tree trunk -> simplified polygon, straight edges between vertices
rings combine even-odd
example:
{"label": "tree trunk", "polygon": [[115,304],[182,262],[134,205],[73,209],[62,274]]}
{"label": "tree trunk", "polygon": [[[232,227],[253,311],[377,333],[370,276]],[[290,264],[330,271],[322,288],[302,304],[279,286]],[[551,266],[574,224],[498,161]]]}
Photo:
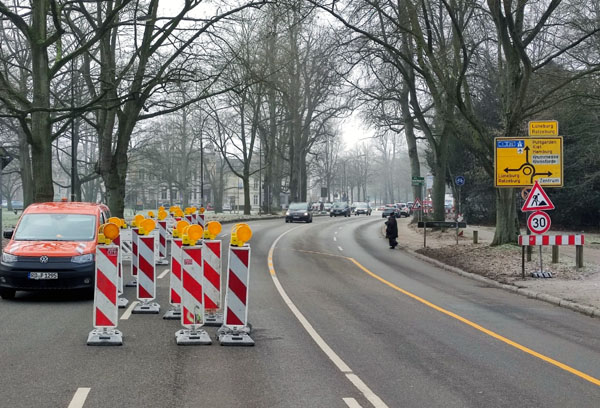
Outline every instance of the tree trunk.
{"label": "tree trunk", "polygon": [[519,232],[516,206],[515,191],[513,188],[498,188],[496,191],[496,228],[494,238],[491,245],[493,246],[508,243],[516,243]]}
{"label": "tree trunk", "polygon": [[48,54],[45,43],[47,34],[46,23],[46,15],[48,4],[47,0],[32,1],[32,21],[31,34],[33,38],[31,44],[33,90],[32,91],[32,105],[36,110],[31,115],[32,159],[32,177],[34,184],[34,202],[40,202],[53,201],[54,195],[52,173],[52,165],[51,124],[49,111],[50,103],[50,86]]}
{"label": "tree trunk", "polygon": [[34,186],[32,176],[32,168],[30,152],[30,148],[23,131],[19,129],[19,159],[20,171],[23,193],[23,209],[33,202],[34,194]]}

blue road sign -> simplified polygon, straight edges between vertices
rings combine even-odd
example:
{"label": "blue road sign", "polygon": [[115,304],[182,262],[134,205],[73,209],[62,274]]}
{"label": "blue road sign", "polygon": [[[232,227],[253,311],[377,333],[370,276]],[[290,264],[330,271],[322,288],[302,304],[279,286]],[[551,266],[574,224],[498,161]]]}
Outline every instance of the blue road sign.
{"label": "blue road sign", "polygon": [[465,177],[463,176],[456,176],[455,179],[455,183],[457,186],[461,186],[465,184]]}
{"label": "blue road sign", "polygon": [[497,148],[524,148],[524,140],[500,140],[496,142],[497,144]]}

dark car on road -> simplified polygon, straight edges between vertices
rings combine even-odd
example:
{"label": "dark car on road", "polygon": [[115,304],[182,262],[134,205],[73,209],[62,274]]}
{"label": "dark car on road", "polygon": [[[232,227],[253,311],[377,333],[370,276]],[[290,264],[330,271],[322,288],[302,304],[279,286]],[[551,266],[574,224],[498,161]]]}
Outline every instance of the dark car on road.
{"label": "dark car on road", "polygon": [[310,204],[306,202],[297,202],[295,203],[291,203],[286,213],[285,222],[306,221],[304,222],[311,223],[312,221],[312,208]]}
{"label": "dark car on road", "polygon": [[336,216],[337,217],[338,215],[348,217],[351,215],[351,209],[347,202],[335,202],[332,207],[330,211],[330,217]]}
{"label": "dark car on road", "polygon": [[382,213],[382,218],[386,218],[390,216],[392,213],[397,218],[401,217],[400,216],[400,212],[396,205],[394,204],[389,204],[387,205],[386,205]]}
{"label": "dark car on road", "polygon": [[371,215],[372,210],[368,203],[364,202],[357,202],[356,204],[355,202],[355,207],[354,214],[356,215],[363,214],[367,215]]}

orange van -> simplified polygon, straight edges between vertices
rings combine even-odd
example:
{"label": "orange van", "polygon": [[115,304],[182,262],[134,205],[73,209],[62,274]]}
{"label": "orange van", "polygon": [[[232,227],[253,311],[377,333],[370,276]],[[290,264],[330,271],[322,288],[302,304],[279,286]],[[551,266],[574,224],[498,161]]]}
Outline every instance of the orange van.
{"label": "orange van", "polygon": [[3,250],[0,265],[0,296],[4,299],[13,299],[17,290],[30,291],[54,289],[66,289],[93,288],[95,272],[95,254],[97,242],[97,231],[100,225],[106,222],[111,215],[107,206],[102,204],[71,202],[35,203],[27,207],[20,218],[14,231],[5,231],[4,236],[11,239]]}

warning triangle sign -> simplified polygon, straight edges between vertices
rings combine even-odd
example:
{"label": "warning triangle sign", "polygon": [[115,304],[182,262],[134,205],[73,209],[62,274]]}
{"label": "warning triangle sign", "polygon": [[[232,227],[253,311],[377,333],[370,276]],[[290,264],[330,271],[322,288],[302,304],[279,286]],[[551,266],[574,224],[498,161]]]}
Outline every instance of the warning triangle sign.
{"label": "warning triangle sign", "polygon": [[555,208],[554,204],[551,201],[546,193],[536,180],[534,185],[527,197],[521,211],[525,212],[527,211],[550,210],[554,210]]}
{"label": "warning triangle sign", "polygon": [[420,209],[422,205],[420,199],[418,198],[416,198],[415,202],[413,204],[412,209]]}

